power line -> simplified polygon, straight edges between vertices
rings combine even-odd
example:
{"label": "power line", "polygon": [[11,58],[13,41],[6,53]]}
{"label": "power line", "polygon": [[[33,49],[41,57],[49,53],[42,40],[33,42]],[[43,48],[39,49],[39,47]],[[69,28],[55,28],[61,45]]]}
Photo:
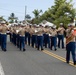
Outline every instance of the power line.
{"label": "power line", "polygon": [[[0,8],[2,10],[8,11],[12,11],[14,10],[3,9],[5,8]],[[16,11],[14,12],[18,13],[25,14],[21,12],[16,12]]]}
{"label": "power line", "polygon": [[[13,13],[22,14],[23,15],[24,14],[25,16],[26,12],[26,10],[25,13],[13,11]],[[3,9],[5,8],[0,8],[2,10],[6,11],[10,11],[11,12],[13,10]],[[28,8],[26,6],[25,10]],[[30,13],[29,11],[28,14]],[[3,11],[2,13],[4,13]],[[1,12],[1,11],[0,10],[0,12]],[[5,14],[6,14],[6,13],[5,12]]]}
{"label": "power line", "polygon": [[[15,15],[16,16],[17,15],[18,16],[24,16],[24,14],[16,13],[18,14],[16,14],[13,12]],[[1,12],[0,10],[0,15],[6,15],[6,12]],[[10,14],[12,13],[8,13],[8,16],[12,15]]]}
{"label": "power line", "polygon": [[[10,17],[10,15],[6,16],[8,15],[2,14],[4,15],[0,15],[1,16],[6,17]],[[14,17],[24,17],[24,15],[20,15],[18,16],[18,15]]]}
{"label": "power line", "polygon": [[[17,16],[20,17],[25,17],[24,19],[26,20],[26,15],[27,13],[26,14],[27,6],[25,6],[25,13],[19,12],[14,11],[13,13],[25,14],[21,16]],[[8,11],[13,11],[8,9],[3,8],[0,7],[1,10]],[[3,15],[1,16],[6,17],[10,17],[10,14],[9,16]],[[0,10],[0,12],[1,12],[1,11]],[[3,13],[4,13],[4,12],[3,11]],[[29,13],[29,12],[28,11],[28,13]],[[6,13],[5,12],[5,14],[6,14]]]}
{"label": "power line", "polygon": [[12,3],[8,3],[4,2],[6,3],[2,2],[2,4],[0,1],[0,5],[5,5],[12,6],[10,5],[14,6],[13,5],[15,6],[16,4],[16,7],[24,7],[24,5],[20,5],[19,3],[19,6],[16,2],[11,4]]}

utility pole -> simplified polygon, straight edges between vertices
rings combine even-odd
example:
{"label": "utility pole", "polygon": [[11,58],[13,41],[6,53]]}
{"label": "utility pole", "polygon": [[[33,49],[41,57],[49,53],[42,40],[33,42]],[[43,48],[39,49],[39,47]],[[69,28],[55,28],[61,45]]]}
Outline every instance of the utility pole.
{"label": "utility pole", "polygon": [[24,20],[26,20],[26,14],[27,6],[25,6],[25,16]]}

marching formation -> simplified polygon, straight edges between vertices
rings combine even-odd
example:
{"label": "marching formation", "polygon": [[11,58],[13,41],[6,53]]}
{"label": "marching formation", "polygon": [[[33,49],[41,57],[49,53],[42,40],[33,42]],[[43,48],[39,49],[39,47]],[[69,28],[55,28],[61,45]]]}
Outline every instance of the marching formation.
{"label": "marching formation", "polygon": [[[60,26],[57,30],[55,25],[51,26],[53,27],[45,26],[45,27],[42,25],[34,25],[36,24],[32,25],[18,23],[14,23],[10,26],[7,26],[3,20],[0,24],[0,44],[1,48],[3,51],[7,51],[6,44],[7,46],[7,31],[9,31],[10,38],[10,42],[11,42],[21,50],[24,51],[26,51],[25,44],[28,44],[30,46],[38,48],[36,49],[38,50],[42,50],[40,51],[44,50],[44,46],[46,49],[47,47],[51,50],[53,50],[57,51],[57,48],[61,48],[64,49],[65,42],[64,39],[66,37],[66,62],[69,63],[70,59],[70,51],[72,54],[74,65],[76,65],[76,56],[75,52],[76,46],[76,35],[75,31],[76,29],[74,25],[73,24],[69,24],[67,29],[66,30],[63,26],[63,23],[60,23]],[[66,36],[64,36],[64,32],[66,35]]]}
{"label": "marching formation", "polygon": [[[62,41],[62,48],[64,48],[64,33],[65,29],[63,27],[61,23],[60,26],[57,30],[56,27],[56,26],[51,27],[45,26],[45,27],[41,25],[39,26],[35,25],[31,26],[31,25],[18,24],[14,24],[14,26],[12,26],[9,28],[10,32],[10,39],[14,44],[16,46],[20,48],[21,51],[21,47],[23,49],[25,49],[24,44],[25,42],[26,44],[29,43],[27,44],[33,46],[31,47],[36,47],[38,51],[39,50],[42,50],[40,51],[44,50],[43,47],[44,45],[46,49],[48,45],[48,49],[49,47],[52,51],[53,47],[54,47],[55,52],[57,50],[56,45],[57,47],[57,35],[59,40],[58,43],[59,41],[58,46],[60,49],[60,41]],[[23,37],[25,38],[22,38]]]}

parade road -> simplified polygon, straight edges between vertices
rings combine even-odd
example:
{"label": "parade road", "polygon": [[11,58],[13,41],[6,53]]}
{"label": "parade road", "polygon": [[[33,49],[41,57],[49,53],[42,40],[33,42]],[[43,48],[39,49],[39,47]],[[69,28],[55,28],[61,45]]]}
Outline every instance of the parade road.
{"label": "parade road", "polygon": [[26,45],[26,51],[24,52],[19,50],[18,48],[8,41],[7,44],[7,52],[5,52],[1,51],[1,48],[0,51],[0,75],[76,75],[76,66],[74,66],[72,62],[72,57],[70,63],[71,64],[67,64],[65,60],[66,54],[66,50],[64,49],[57,49],[57,51],[52,50],[52,51],[46,48],[44,51],[39,51],[35,48],[33,48],[30,46]]}

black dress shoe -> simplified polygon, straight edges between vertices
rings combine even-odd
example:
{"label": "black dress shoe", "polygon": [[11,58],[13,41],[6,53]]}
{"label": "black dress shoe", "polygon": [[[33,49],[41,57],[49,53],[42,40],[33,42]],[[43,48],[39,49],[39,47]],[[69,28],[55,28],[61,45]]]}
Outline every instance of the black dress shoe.
{"label": "black dress shoe", "polygon": [[61,48],[64,49],[64,48],[65,47]]}
{"label": "black dress shoe", "polygon": [[36,46],[35,46],[36,48],[38,47]]}
{"label": "black dress shoe", "polygon": [[23,51],[26,51],[26,49],[23,49]]}
{"label": "black dress shoe", "polygon": [[55,51],[57,50],[56,48]]}
{"label": "black dress shoe", "polygon": [[39,52],[39,47],[37,49]]}
{"label": "black dress shoe", "polygon": [[52,50],[52,48],[49,49]]}
{"label": "black dress shoe", "polygon": [[2,51],[6,52],[8,50],[5,49]]}
{"label": "black dress shoe", "polygon": [[47,46],[44,47],[47,48]]}
{"label": "black dress shoe", "polygon": [[76,61],[74,61],[74,65],[76,65]]}
{"label": "black dress shoe", "polygon": [[21,47],[20,50],[21,52]]}
{"label": "black dress shoe", "polygon": [[69,64],[69,61],[67,61],[65,62]]}
{"label": "black dress shoe", "polygon": [[59,46],[58,48],[60,48]]}
{"label": "black dress shoe", "polygon": [[42,52],[44,49],[41,49]]}

